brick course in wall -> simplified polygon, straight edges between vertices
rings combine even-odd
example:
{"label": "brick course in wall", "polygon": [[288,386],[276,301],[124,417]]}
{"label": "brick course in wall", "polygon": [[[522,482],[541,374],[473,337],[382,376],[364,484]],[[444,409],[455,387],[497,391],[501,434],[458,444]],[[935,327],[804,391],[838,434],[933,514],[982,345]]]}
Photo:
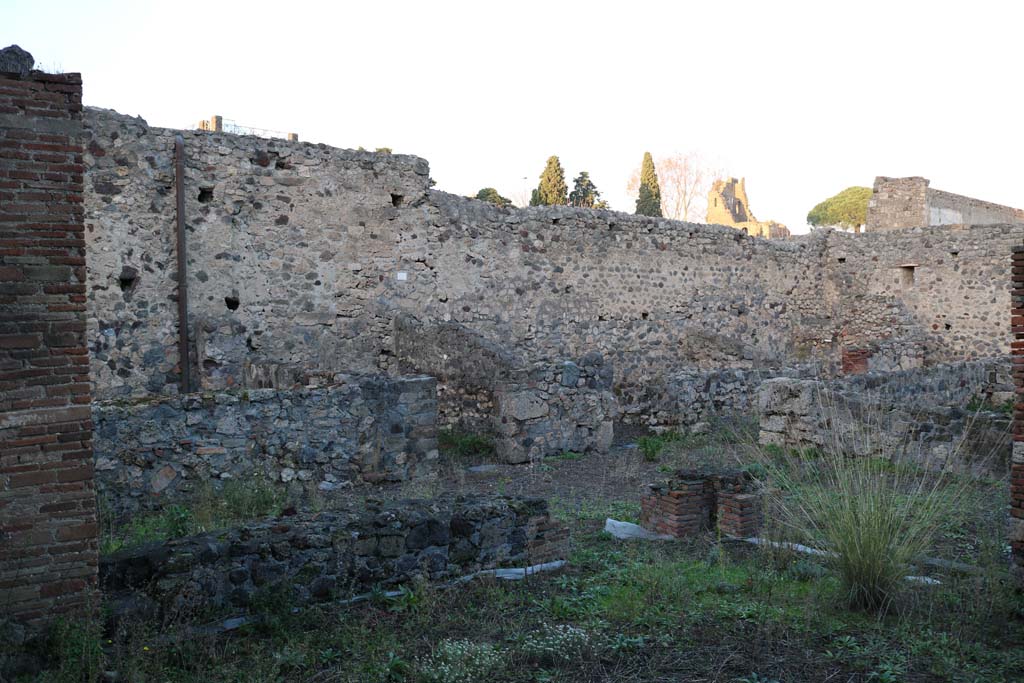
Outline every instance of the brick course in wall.
{"label": "brick course in wall", "polygon": [[1013,247],[1012,258],[1012,296],[1011,327],[1013,338],[1011,344],[1013,360],[1013,375],[1016,386],[1016,398],[1014,406],[1014,439],[1011,463],[1011,478],[1010,539],[1014,567],[1019,580],[1024,584],[1024,245]]}
{"label": "brick course in wall", "polygon": [[32,72],[26,75],[0,74],[0,615],[31,624],[87,606],[97,577],[97,525],[92,463],[89,368],[86,340],[86,263],[83,217],[83,151],[80,140],[81,114],[81,75]]}

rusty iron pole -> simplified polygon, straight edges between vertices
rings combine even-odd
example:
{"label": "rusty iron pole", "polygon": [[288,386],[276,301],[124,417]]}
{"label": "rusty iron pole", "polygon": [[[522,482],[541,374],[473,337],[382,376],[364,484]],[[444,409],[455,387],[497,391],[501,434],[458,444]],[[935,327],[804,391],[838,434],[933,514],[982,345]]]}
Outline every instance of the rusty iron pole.
{"label": "rusty iron pole", "polygon": [[190,393],[192,389],[191,382],[188,325],[188,297],[184,183],[184,140],[181,134],[175,136],[175,165],[177,256],[178,264],[177,278],[178,288],[179,345],[180,389],[180,393]]}

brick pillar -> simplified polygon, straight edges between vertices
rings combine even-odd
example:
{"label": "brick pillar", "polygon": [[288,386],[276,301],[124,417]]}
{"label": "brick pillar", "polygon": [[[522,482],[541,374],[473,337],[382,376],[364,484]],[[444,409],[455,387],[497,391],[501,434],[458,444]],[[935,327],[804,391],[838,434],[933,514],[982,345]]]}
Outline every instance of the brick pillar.
{"label": "brick pillar", "polygon": [[1016,387],[1016,398],[1014,408],[1014,436],[1011,465],[1011,479],[1010,540],[1015,571],[1021,583],[1024,584],[1024,245],[1013,248],[1012,260],[1012,295],[1011,326],[1013,337],[1011,344],[1013,375]]}
{"label": "brick pillar", "polygon": [[717,522],[719,531],[724,535],[742,538],[757,536],[763,523],[762,498],[761,494],[737,492],[723,490],[719,492],[717,500],[718,506],[717,511],[718,515]]}
{"label": "brick pillar", "polygon": [[31,73],[23,75],[0,73],[0,615],[32,624],[87,605],[96,584],[98,535],[91,444],[90,391],[86,342],[86,278],[83,215],[83,154],[81,138],[81,75]]}
{"label": "brick pillar", "polygon": [[709,528],[714,502],[714,489],[708,487],[704,479],[674,481],[665,485],[651,485],[641,499],[641,526],[656,533],[669,535],[679,538],[696,535]]}

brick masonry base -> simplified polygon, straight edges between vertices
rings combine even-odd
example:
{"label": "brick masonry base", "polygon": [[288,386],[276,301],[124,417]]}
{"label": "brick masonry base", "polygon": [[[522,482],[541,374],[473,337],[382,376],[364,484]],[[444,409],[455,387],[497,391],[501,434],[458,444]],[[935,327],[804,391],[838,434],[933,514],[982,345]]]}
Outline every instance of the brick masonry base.
{"label": "brick masonry base", "polygon": [[722,475],[704,475],[694,472],[680,472],[666,483],[651,484],[641,499],[641,526],[653,532],[680,538],[692,536],[714,529],[727,536],[747,538],[758,535],[763,522],[762,494],[754,490],[749,479],[742,474]]}

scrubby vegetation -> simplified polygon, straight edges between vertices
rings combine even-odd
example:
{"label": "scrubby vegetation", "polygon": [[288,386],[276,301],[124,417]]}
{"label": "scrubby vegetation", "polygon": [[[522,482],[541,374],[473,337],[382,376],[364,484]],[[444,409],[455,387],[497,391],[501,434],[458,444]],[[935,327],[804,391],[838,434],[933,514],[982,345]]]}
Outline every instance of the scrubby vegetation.
{"label": "scrubby vegetation", "polygon": [[[59,638],[49,641],[52,668],[37,679],[47,681],[82,681],[84,671],[118,671],[118,681],[479,681],[542,682],[701,680],[730,681],[848,681],[1016,681],[1024,652],[1024,601],[1011,587],[1000,548],[982,549],[972,558],[983,569],[978,575],[941,575],[942,585],[908,584],[883,615],[850,609],[844,579],[829,565],[786,551],[720,543],[711,535],[686,543],[623,543],[597,530],[607,515],[622,518],[635,508],[635,501],[618,500],[582,507],[564,502],[554,506],[573,527],[575,547],[566,571],[519,582],[478,581],[448,590],[417,584],[395,599],[382,596],[356,606],[325,605],[296,612],[281,593],[258,604],[265,618],[230,635],[205,635],[173,625],[159,632],[153,624],[133,624],[103,638],[93,626],[62,624]],[[983,525],[983,543],[999,537],[997,515]],[[983,486],[973,495],[1006,497],[1002,484]]]}
{"label": "scrubby vegetation", "polygon": [[[872,681],[1017,681],[1024,656],[1024,599],[1008,575],[1004,526],[1008,487],[1003,480],[928,478],[925,488],[871,489],[878,485],[930,476],[907,463],[860,461],[869,498],[837,508],[813,506],[836,483],[813,471],[837,466],[823,450],[761,449],[717,433],[669,439],[652,464],[637,450],[550,458],[520,482],[525,490],[551,485],[552,512],[572,528],[573,549],[566,569],[516,582],[478,580],[446,589],[419,583],[390,598],[381,589],[359,604],[329,603],[298,609],[285,590],[264,589],[250,608],[258,619],[226,634],[195,627],[230,615],[207,615],[188,624],[124,623],[114,632],[103,632],[102,621],[58,623],[51,637],[21,647],[44,655],[45,671],[24,670],[17,680],[63,682],[95,680],[142,681],[294,681],[448,683],[478,681],[579,683],[701,680],[729,682]],[[875,547],[896,551],[899,567],[884,575],[928,574],[940,584],[885,579],[881,600],[864,600],[850,590],[860,582],[860,564],[850,570],[831,558],[724,540],[712,533],[684,542],[622,542],[601,532],[605,517],[637,521],[636,481],[676,468],[717,463],[742,463],[774,492],[771,505],[804,505],[819,520],[876,518],[862,530],[839,524],[854,558],[860,549],[852,539],[874,538]],[[837,549],[846,541],[823,525],[806,524],[776,508],[786,523],[770,531],[780,538]],[[250,492],[224,508],[253,512],[267,500]],[[970,563],[974,570],[924,563],[918,554]],[[932,491],[938,498],[923,511],[911,498]],[[907,526],[926,524],[927,545]],[[888,503],[910,517],[901,521],[885,508]],[[582,474],[598,477],[580,487]]]}
{"label": "scrubby vegetation", "polygon": [[440,451],[447,456],[463,459],[486,458],[494,454],[495,448],[493,440],[487,435],[463,431],[455,428],[440,430],[438,437],[438,443]]}
{"label": "scrubby vegetation", "polygon": [[189,505],[171,504],[158,511],[140,513],[125,521],[116,519],[107,505],[101,503],[101,554],[110,554],[121,549],[155,541],[173,539],[226,527],[242,522],[279,514],[286,501],[286,495],[263,478],[254,477],[243,480],[228,480],[218,490],[208,483],[203,485]]}
{"label": "scrubby vegetation", "polygon": [[941,473],[923,471],[909,464],[846,456],[840,453],[815,451],[810,458],[807,453],[797,453],[781,458],[775,453],[765,461],[766,480],[772,482],[772,518],[779,520],[782,537],[811,544],[829,552],[825,559],[839,579],[851,607],[878,611],[887,609],[905,586],[914,561],[930,551],[944,519],[955,518],[960,512],[969,481]]}

